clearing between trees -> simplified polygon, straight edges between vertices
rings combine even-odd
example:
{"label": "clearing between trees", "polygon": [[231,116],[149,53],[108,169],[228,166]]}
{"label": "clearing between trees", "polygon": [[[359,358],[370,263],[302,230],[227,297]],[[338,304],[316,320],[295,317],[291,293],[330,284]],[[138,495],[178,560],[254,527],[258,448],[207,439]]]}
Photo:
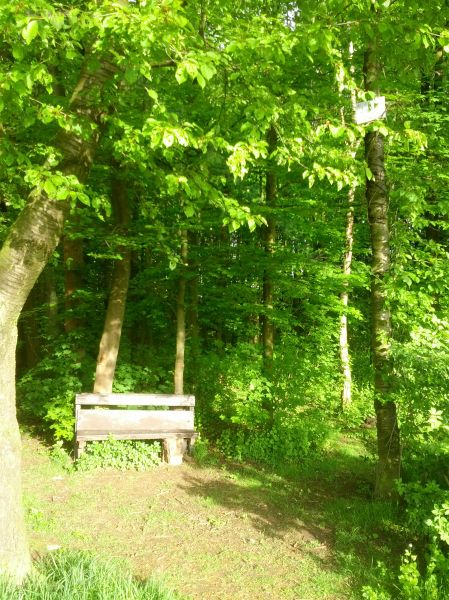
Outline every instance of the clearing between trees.
{"label": "clearing between trees", "polygon": [[277,598],[303,600],[362,598],[362,587],[375,583],[380,573],[378,562],[396,563],[401,552],[400,532],[391,503],[372,501],[373,458],[359,439],[334,438],[323,455],[282,473],[253,465],[226,462],[210,456],[201,462],[189,459],[180,467],[161,466],[145,472],[106,470],[82,472],[66,471],[37,439],[27,436],[24,440],[24,493],[31,548],[36,559],[54,549],[87,550],[101,556],[125,559],[136,576],[143,579],[154,576],[185,598],[199,600],[251,600]]}

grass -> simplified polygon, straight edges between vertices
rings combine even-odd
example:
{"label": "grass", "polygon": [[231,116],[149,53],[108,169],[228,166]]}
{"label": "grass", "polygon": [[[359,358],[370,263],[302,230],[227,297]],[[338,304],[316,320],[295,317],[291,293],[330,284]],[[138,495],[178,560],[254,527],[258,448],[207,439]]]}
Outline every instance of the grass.
{"label": "grass", "polygon": [[132,577],[121,564],[113,560],[100,560],[88,553],[78,552],[63,552],[59,551],[48,556],[36,564],[33,574],[19,587],[0,580],[0,599],[5,600],[158,600],[181,600],[173,593],[164,589],[161,585],[152,580],[142,582]]}
{"label": "grass", "polygon": [[232,463],[204,456],[201,463],[188,462],[179,468],[161,466],[147,472],[98,471],[94,472],[65,471],[44,452],[36,439],[24,439],[24,486],[28,500],[28,523],[33,551],[44,555],[49,545],[94,552],[98,555],[115,556],[130,563],[134,575],[145,581],[154,574],[189,600],[293,600],[355,600],[361,598],[363,586],[377,584],[384,563],[393,570],[403,549],[402,533],[395,507],[374,501],[371,496],[374,473],[373,458],[359,439],[335,437],[321,456],[304,460],[302,464],[271,469],[252,464]]}

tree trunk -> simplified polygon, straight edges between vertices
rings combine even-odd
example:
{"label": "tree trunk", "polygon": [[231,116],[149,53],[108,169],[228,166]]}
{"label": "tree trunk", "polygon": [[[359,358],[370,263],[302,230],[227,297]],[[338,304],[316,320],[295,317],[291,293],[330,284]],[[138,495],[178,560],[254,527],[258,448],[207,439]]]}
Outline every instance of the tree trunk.
{"label": "tree trunk", "polygon": [[31,567],[31,560],[27,543],[24,516],[21,499],[21,444],[20,435],[16,419],[15,400],[15,354],[17,338],[17,332],[14,317],[4,318],[3,312],[0,308],[0,412],[1,416],[0,423],[0,567],[0,575],[10,576],[15,582],[20,582],[27,574]]}
{"label": "tree trunk", "polygon": [[176,351],[174,375],[174,394],[183,394],[184,386],[184,367],[185,345],[186,336],[185,321],[185,300],[186,280],[184,270],[187,264],[188,246],[188,237],[187,230],[183,229],[180,234],[181,238],[181,272],[178,283],[177,305],[176,316]]}
{"label": "tree trunk", "polygon": [[[103,331],[100,343],[95,376],[94,393],[112,393],[113,382],[119,349],[129,284],[131,265],[131,248],[122,246],[117,249],[123,258],[116,260],[113,269],[111,287]],[[120,231],[124,234],[129,226],[130,216],[129,205],[124,182],[114,177],[112,184],[112,204],[114,217]]]}
{"label": "tree trunk", "polygon": [[[400,442],[395,403],[390,399],[391,387],[391,359],[390,355],[391,317],[387,302],[384,281],[390,266],[390,239],[388,217],[388,196],[384,156],[384,137],[375,131],[365,134],[365,155],[367,164],[373,176],[366,183],[366,193],[372,250],[371,317],[372,350],[375,375],[375,408],[377,420],[378,462],[375,490],[375,495],[380,498],[388,498],[395,494],[394,481],[400,477]],[[375,90],[380,71],[380,66],[374,42],[370,42],[365,53],[364,70],[366,91]]]}
{"label": "tree trunk", "polygon": [[[348,328],[347,309],[349,301],[349,295],[347,290],[348,282],[344,281],[345,288],[340,297],[344,311],[340,319],[340,335],[339,342],[341,367],[343,378],[343,383],[341,397],[341,404],[343,412],[351,403],[352,399],[352,377],[348,335]],[[356,184],[352,184],[348,192],[348,208],[346,216],[345,241],[345,251],[343,263],[343,276],[350,276],[352,263],[354,234],[354,204]],[[349,43],[349,57],[351,64],[350,71],[352,76],[355,70],[352,62],[354,51],[354,47],[352,42]],[[354,160],[361,141],[355,141],[352,146],[351,151],[351,156]],[[351,90],[351,105],[354,114],[356,106],[356,94],[355,90]],[[342,124],[345,124],[344,114],[342,109]]]}
{"label": "tree trunk", "polygon": [[[199,249],[200,237],[198,233],[190,233],[191,242],[190,247],[190,254],[192,258],[191,248],[193,244],[195,252],[194,257],[189,260],[189,270],[191,274],[188,284],[189,308],[188,319],[189,323],[191,346],[190,348],[192,373],[197,373],[198,366],[201,349],[201,338],[198,313],[199,305],[199,285],[200,281],[199,266],[197,255]],[[196,382],[194,381],[194,387]]]}
{"label": "tree trunk", "polygon": [[[83,322],[77,310],[79,301],[77,297],[77,293],[82,287],[82,283],[84,268],[84,247],[83,239],[79,237],[71,238],[65,234],[63,241],[64,275],[65,291],[64,289],[66,317],[64,324],[64,328],[67,334],[82,328]],[[75,217],[73,222],[79,222],[79,218]]]}
{"label": "tree trunk", "polygon": [[[345,312],[340,316],[340,339],[339,337],[341,367],[343,376],[342,401],[342,408],[344,411],[351,402],[351,396],[352,378],[350,358],[348,338],[348,327],[346,310],[348,306],[349,298],[347,288],[341,293],[341,301]],[[353,240],[354,214],[354,203],[355,189],[352,185],[348,193],[348,209],[346,217],[345,244],[345,254],[343,264],[343,274],[348,277],[351,272]],[[346,281],[344,286],[347,287]]]}
{"label": "tree trunk", "polygon": [[[264,233],[264,247],[266,255],[266,266],[264,270],[263,281],[263,302],[264,310],[262,322],[263,359],[264,371],[267,377],[271,377],[274,351],[274,327],[271,314],[273,310],[274,302],[274,288],[272,276],[272,263],[276,240],[276,224],[272,211],[275,204],[277,191],[276,186],[276,174],[274,168],[270,167],[267,171],[266,176],[266,204],[268,209],[267,224]],[[268,148],[269,157],[276,150],[277,136],[274,126],[271,126],[267,134]]]}
{"label": "tree trunk", "polygon": [[39,320],[37,314],[41,307],[42,303],[38,289],[39,283],[39,279],[28,296],[20,316],[18,323],[18,349],[16,357],[17,363],[16,374],[20,376],[36,366],[41,358],[41,343],[39,327]]}
{"label": "tree trunk", "polygon": [[[59,333],[58,314],[58,296],[56,286],[54,269],[52,265],[47,265],[42,274],[41,277],[43,283],[45,298],[47,325],[47,333],[53,341]],[[49,351],[51,352],[51,347]]]}
{"label": "tree trunk", "polygon": [[[0,423],[0,512],[0,573],[20,582],[30,569],[31,563],[26,539],[22,506],[20,465],[21,461],[20,436],[16,417],[15,394],[15,356],[17,336],[17,322],[28,295],[60,239],[67,208],[66,203],[50,198],[43,190],[34,190],[30,195],[28,202],[13,225],[0,251]],[[92,106],[92,99],[95,99],[102,86],[116,69],[105,61],[95,71],[85,68],[70,101],[72,111],[84,119],[99,123],[100,111]],[[97,140],[96,134],[90,140],[79,137],[66,130],[58,136],[56,143],[63,157],[58,169],[67,174],[74,174],[83,179],[91,163]]]}

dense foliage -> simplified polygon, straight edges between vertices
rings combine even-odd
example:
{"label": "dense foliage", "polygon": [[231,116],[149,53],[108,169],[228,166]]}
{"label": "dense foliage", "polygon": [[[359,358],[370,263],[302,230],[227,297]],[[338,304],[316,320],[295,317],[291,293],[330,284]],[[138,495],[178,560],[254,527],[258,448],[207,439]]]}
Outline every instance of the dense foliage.
{"label": "dense foliage", "polygon": [[[174,371],[179,374],[179,335],[187,340],[182,348],[183,388],[197,396],[197,422],[202,435],[229,457],[275,464],[293,463],[321,448],[330,430],[339,425],[357,430],[374,415],[373,400],[397,406],[401,435],[404,483],[400,487],[415,534],[427,542],[429,590],[443,586],[447,546],[449,346],[448,297],[448,92],[449,8],[445,0],[428,5],[413,1],[301,2],[188,2],[157,0],[142,2],[40,2],[9,3],[1,7],[2,45],[0,68],[2,135],[0,142],[0,239],[4,240],[33,188],[69,206],[64,237],[31,291],[20,318],[17,359],[19,415],[54,440],[73,440],[73,395],[92,387],[98,346],[116,265],[129,256],[131,273],[113,387],[114,391],[172,392]],[[369,268],[376,251],[365,203],[365,184],[375,177],[364,155],[362,141],[367,134],[384,139],[389,198],[389,269],[381,281],[385,312],[391,314],[391,339],[383,340],[388,351],[388,395],[379,401],[379,370],[372,358],[371,325],[376,319],[369,291],[381,278]],[[368,48],[381,66],[377,92],[387,98],[387,118],[359,126],[352,122],[352,102],[368,101],[376,94],[366,85]],[[63,135],[96,141],[96,151],[87,179],[65,168]],[[81,73],[94,73],[99,64],[115,64],[100,92],[91,94],[88,113],[72,106]],[[352,398],[343,404],[342,316],[348,321]],[[408,592],[407,587],[418,574],[411,550],[401,571],[403,598],[436,598],[438,592]],[[117,180],[123,186],[130,219],[124,227],[117,200]],[[350,275],[342,266],[350,255]]]}

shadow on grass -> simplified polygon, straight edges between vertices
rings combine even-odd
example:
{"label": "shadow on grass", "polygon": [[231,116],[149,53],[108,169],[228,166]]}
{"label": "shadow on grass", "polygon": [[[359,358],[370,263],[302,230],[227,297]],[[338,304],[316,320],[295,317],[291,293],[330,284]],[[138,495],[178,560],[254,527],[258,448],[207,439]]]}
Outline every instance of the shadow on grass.
{"label": "shadow on grass", "polygon": [[[361,589],[367,585],[375,585],[381,574],[381,564],[385,562],[390,567],[398,563],[403,546],[402,532],[398,522],[398,508],[390,503],[375,501],[372,497],[372,492],[375,464],[370,457],[359,455],[341,446],[318,457],[306,460],[294,468],[269,469],[256,465],[228,463],[222,465],[220,479],[205,483],[201,476],[185,475],[183,490],[190,495],[208,499],[215,504],[235,513],[244,513],[254,530],[274,542],[288,545],[301,554],[311,556],[320,568],[348,578],[351,583],[352,597],[361,597]],[[324,553],[316,552],[321,548],[327,549]],[[207,468],[196,465],[198,469]]]}

